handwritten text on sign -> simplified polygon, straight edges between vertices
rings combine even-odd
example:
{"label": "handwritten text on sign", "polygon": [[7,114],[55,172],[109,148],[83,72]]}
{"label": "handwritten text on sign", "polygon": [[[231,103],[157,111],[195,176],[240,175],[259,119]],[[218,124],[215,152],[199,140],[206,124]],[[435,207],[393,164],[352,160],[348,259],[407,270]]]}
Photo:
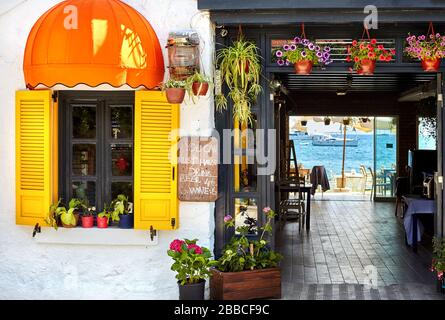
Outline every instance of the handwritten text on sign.
{"label": "handwritten text on sign", "polygon": [[215,201],[217,197],[218,188],[218,142],[216,138],[212,137],[184,137],[179,140],[178,169],[178,196],[181,201],[192,201],[211,202]]}

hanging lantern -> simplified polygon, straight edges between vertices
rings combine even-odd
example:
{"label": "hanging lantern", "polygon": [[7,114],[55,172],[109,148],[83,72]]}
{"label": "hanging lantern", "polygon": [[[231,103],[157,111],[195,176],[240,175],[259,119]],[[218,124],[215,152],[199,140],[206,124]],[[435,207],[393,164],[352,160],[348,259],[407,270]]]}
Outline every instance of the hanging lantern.
{"label": "hanging lantern", "polygon": [[196,32],[189,30],[184,31],[170,32],[169,34],[167,47],[168,51],[170,78],[176,80],[184,80],[195,73],[200,71],[199,64],[200,66],[199,53],[199,37]]}

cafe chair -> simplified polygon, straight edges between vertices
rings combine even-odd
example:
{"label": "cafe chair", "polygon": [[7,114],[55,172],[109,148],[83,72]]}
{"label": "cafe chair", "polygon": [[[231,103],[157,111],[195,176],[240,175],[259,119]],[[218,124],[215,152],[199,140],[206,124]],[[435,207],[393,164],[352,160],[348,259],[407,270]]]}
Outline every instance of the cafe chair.
{"label": "cafe chair", "polygon": [[305,225],[306,214],[305,207],[305,202],[300,198],[293,198],[291,199],[285,199],[280,202],[280,210],[279,217],[280,229],[283,229],[285,224],[289,218],[296,219],[299,225],[299,234]]}

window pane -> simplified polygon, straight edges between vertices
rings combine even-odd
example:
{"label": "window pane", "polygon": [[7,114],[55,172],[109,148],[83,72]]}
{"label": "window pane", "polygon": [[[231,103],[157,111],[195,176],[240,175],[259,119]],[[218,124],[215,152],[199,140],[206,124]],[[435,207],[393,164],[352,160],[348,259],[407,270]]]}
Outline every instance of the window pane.
{"label": "window pane", "polygon": [[114,139],[125,139],[132,138],[133,120],[132,106],[126,106],[118,107],[114,106],[116,107],[111,107],[111,137]]}
{"label": "window pane", "polygon": [[72,185],[72,191],[73,189],[72,196],[74,198],[87,199],[88,201],[89,206],[96,206],[96,185],[94,181],[79,181],[77,182],[73,182]]}
{"label": "window pane", "polygon": [[419,117],[418,122],[418,149],[422,150],[436,150],[436,142],[437,118],[433,117]]}
{"label": "window pane", "polygon": [[88,139],[96,137],[96,107],[92,105],[73,105],[72,114],[72,124],[73,138],[78,139]]}
{"label": "window pane", "polygon": [[96,173],[96,144],[73,144],[72,165],[72,169],[73,175],[90,176],[94,176]]}
{"label": "window pane", "polygon": [[[254,235],[258,234],[258,208],[256,203],[256,199],[252,198],[235,198],[235,228],[242,227],[246,228],[247,234]],[[237,231],[236,234],[240,234]]]}
{"label": "window pane", "polygon": [[133,186],[132,182],[112,182],[111,185],[111,189],[112,199],[115,199],[119,194],[123,194],[127,196],[130,202],[133,202]]}
{"label": "window pane", "polygon": [[111,144],[112,164],[112,176],[132,176],[132,144]]}
{"label": "window pane", "polygon": [[246,124],[241,124],[237,121],[234,122],[234,188],[235,192],[255,192],[257,189],[257,172],[254,153],[255,147],[255,131],[257,128],[257,123],[256,116],[254,113],[252,116],[252,123]]}

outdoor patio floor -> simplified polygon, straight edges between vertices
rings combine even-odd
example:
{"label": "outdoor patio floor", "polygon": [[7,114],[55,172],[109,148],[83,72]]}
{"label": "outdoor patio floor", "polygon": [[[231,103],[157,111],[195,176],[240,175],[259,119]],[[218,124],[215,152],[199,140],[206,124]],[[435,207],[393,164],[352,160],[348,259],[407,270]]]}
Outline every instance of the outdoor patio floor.
{"label": "outdoor patio floor", "polygon": [[[282,230],[277,232],[277,248],[284,256],[281,266],[282,270],[283,299],[445,299],[445,295],[437,293],[434,275],[430,272],[431,260],[431,250],[420,244],[416,253],[405,245],[403,225],[394,216],[394,204],[365,201],[312,201],[311,228],[310,233],[298,232],[298,223],[289,221]],[[364,270],[371,270],[377,276],[369,277]],[[368,282],[373,277],[373,286]]]}

